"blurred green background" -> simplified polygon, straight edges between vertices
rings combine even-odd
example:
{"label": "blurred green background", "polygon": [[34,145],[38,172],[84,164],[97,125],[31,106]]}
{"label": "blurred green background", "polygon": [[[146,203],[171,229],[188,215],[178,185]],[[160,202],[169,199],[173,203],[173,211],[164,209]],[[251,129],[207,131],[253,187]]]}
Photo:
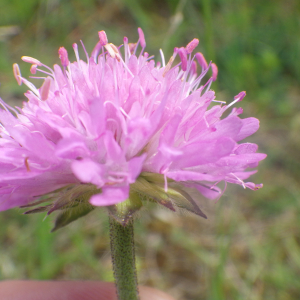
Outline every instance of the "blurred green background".
{"label": "blurred green background", "polygon": [[[254,116],[261,120],[261,129],[247,141],[258,143],[260,152],[268,153],[268,158],[260,164],[258,173],[251,179],[257,183],[264,182],[264,188],[256,192],[230,186],[218,204],[201,198],[201,205],[209,216],[209,220],[202,220],[192,215],[174,214],[156,207],[148,207],[136,223],[137,260],[140,283],[162,289],[178,299],[191,300],[221,300],[225,299],[246,300],[291,300],[300,299],[300,136],[300,1],[296,0],[179,0],[97,0],[74,1],[60,0],[0,0],[0,97],[6,101],[19,106],[25,99],[23,94],[26,88],[17,86],[12,71],[12,63],[19,63],[23,74],[28,74],[29,65],[21,62],[20,57],[24,55],[32,56],[50,65],[59,62],[57,51],[61,45],[68,49],[70,58],[74,59],[71,44],[82,39],[89,53],[98,41],[97,30],[106,30],[110,42],[121,45],[124,34],[134,43],[138,38],[137,27],[142,27],[145,33],[148,52],[159,58],[159,48],[163,49],[167,59],[175,46],[184,46],[194,37],[201,39],[197,50],[203,52],[207,60],[213,60],[219,67],[218,81],[213,85],[219,99],[229,101],[242,90],[247,90],[247,96],[240,105],[244,108],[243,117]],[[85,218],[53,234],[49,233],[53,223],[52,216],[43,221],[44,215],[23,216],[21,209],[14,209],[0,214],[0,279],[90,279],[113,280],[110,262],[107,215],[100,208]]]}

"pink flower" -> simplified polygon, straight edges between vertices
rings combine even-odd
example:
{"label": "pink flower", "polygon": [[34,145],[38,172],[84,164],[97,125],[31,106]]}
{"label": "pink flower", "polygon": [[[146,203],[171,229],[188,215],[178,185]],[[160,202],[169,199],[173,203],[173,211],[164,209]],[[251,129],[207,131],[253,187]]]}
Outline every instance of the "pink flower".
{"label": "pink flower", "polygon": [[[138,44],[128,44],[128,39],[119,47],[109,43],[104,31],[99,32],[99,41],[89,57],[83,45],[86,61],[80,60],[77,45],[73,44],[77,61],[70,63],[67,51],[62,47],[58,50],[62,68],[55,64],[53,70],[32,57],[21,57],[25,61],[32,64],[31,73],[40,72],[43,82],[39,89],[21,75],[18,65],[14,64],[14,74],[19,84],[25,83],[30,90],[24,94],[28,99],[21,109],[13,109],[0,100],[3,107],[0,111],[1,130],[0,149],[0,211],[17,206],[25,206],[36,200],[35,204],[51,199],[55,200],[52,204],[32,211],[53,210],[68,207],[76,201],[80,203],[89,201],[92,206],[108,206],[112,213],[117,210],[120,214],[118,203],[131,201],[125,215],[129,215],[140,206],[140,200],[152,199],[175,211],[177,206],[186,208],[200,215],[205,216],[198,207],[197,200],[190,196],[196,192],[210,199],[218,198],[223,193],[217,184],[223,181],[238,184],[255,190],[263,186],[244,181],[256,171],[244,171],[249,168],[255,168],[266,155],[257,152],[257,144],[238,142],[251,135],[259,129],[259,121],[254,118],[241,119],[242,108],[233,108],[228,115],[228,109],[245,96],[245,92],[239,93],[231,104],[227,105],[215,99],[215,95],[210,86],[217,76],[217,66],[212,63],[207,64],[202,53],[191,54],[199,43],[196,38],[185,47],[176,48],[167,65],[162,53],[162,64],[156,62],[144,51],[146,44],[143,33],[140,28]],[[200,81],[210,72],[211,76],[205,84]],[[198,72],[196,61],[201,66]],[[221,119],[225,111],[227,116]],[[178,63],[173,62],[178,57]]]}

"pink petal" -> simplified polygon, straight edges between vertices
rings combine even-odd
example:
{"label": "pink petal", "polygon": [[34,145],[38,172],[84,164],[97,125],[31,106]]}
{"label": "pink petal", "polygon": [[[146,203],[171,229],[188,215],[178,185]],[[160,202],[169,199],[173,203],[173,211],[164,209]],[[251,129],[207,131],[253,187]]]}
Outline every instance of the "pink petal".
{"label": "pink petal", "polygon": [[130,183],[136,182],[135,181],[140,174],[142,170],[143,166],[143,162],[145,161],[146,155],[147,154],[143,154],[143,155],[136,157],[132,158],[128,163],[128,170],[129,174],[128,181]]}
{"label": "pink petal", "polygon": [[85,183],[90,183],[94,184],[98,187],[99,187],[103,186],[104,182],[105,169],[104,166],[100,165],[100,164],[93,161],[91,159],[85,158],[85,159],[73,161],[71,165],[72,170],[76,177],[81,181]]}
{"label": "pink petal", "polygon": [[87,148],[86,144],[82,140],[72,138],[74,139],[61,139],[57,145],[55,153],[58,157],[72,159],[81,158],[86,157],[91,155],[91,151]]}
{"label": "pink petal", "polygon": [[240,131],[236,139],[236,141],[239,141],[251,135],[256,132],[259,128],[259,120],[255,118],[251,117],[252,118],[241,119],[243,126]]}
{"label": "pink petal", "polygon": [[102,193],[97,194],[92,196],[89,201],[92,205],[99,206],[107,206],[116,204],[126,200],[129,196],[129,186],[125,186],[121,187],[106,187],[102,189]]}
{"label": "pink petal", "polygon": [[224,137],[217,140],[209,141],[202,141],[187,145],[179,149],[183,152],[182,157],[173,162],[171,169],[185,168],[199,165],[214,162],[218,160],[222,157],[229,155],[235,146],[235,142],[231,139]]}

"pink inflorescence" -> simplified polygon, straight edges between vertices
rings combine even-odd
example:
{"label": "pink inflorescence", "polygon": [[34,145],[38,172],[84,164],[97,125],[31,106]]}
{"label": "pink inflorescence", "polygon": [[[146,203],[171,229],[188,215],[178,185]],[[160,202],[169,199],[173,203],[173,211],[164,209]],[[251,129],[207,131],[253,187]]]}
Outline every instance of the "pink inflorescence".
{"label": "pink inflorescence", "polygon": [[[32,73],[41,72],[43,81],[39,89],[21,75],[18,65],[14,64],[14,74],[19,84],[24,83],[31,89],[24,94],[28,99],[21,108],[13,109],[1,100],[0,121],[1,138],[0,159],[0,211],[17,206],[22,206],[39,199],[43,195],[53,192],[58,193],[73,188],[75,197],[81,192],[75,187],[83,187],[84,194],[90,188],[89,201],[94,206],[110,206],[124,201],[136,193],[142,200],[150,198],[174,210],[179,195],[191,203],[197,213],[196,203],[199,193],[210,199],[218,199],[224,190],[217,185],[221,182],[230,182],[255,190],[263,185],[243,181],[256,172],[244,170],[257,167],[259,161],[265,158],[266,154],[256,153],[258,145],[250,143],[237,143],[259,130],[259,121],[254,118],[240,119],[242,108],[232,108],[222,120],[222,114],[245,96],[245,92],[239,93],[230,105],[215,100],[215,92],[209,88],[217,75],[217,67],[212,62],[208,64],[201,53],[192,54],[199,41],[195,39],[185,47],[177,48],[167,64],[162,54],[162,63],[157,63],[144,51],[146,44],[143,32],[140,28],[138,44],[129,44],[126,37],[121,47],[108,43],[105,31],[99,31],[99,40],[90,57],[83,46],[88,61],[80,60],[77,45],[73,45],[77,61],[70,63],[66,49],[61,47],[59,52],[62,68],[55,64],[53,70],[32,57],[22,57],[24,61],[32,64]],[[201,82],[206,73],[211,76],[205,84]],[[138,52],[138,45],[143,49]]]}

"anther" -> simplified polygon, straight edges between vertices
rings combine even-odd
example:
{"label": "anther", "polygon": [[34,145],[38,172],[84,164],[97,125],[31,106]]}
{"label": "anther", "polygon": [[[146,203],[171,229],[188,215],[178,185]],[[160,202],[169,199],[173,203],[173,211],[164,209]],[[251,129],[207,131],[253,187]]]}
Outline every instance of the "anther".
{"label": "anther", "polygon": [[72,47],[74,50],[74,51],[78,51],[78,46],[75,42],[74,44],[73,42]]}
{"label": "anther", "polygon": [[69,64],[68,55],[67,51],[64,47],[60,47],[58,51],[59,57],[61,61],[61,63],[63,67],[67,67]]}
{"label": "anther", "polygon": [[77,62],[80,68],[80,61],[78,49],[78,45],[75,43],[72,44],[72,45],[76,58]]}
{"label": "anther", "polygon": [[40,89],[40,96],[41,100],[45,101],[46,100],[48,99],[49,91],[50,91],[51,81],[52,81],[51,77],[46,77],[44,82]]}
{"label": "anther", "polygon": [[170,69],[174,60],[174,58],[175,57],[171,56],[166,66],[165,67],[164,71],[163,72],[163,76],[162,74],[163,78]]}
{"label": "anther", "polygon": [[146,47],[146,43],[145,39],[144,34],[141,28],[138,28],[139,40],[140,43],[142,48],[145,48]]}
{"label": "anther", "polygon": [[208,65],[202,53],[201,52],[197,52],[195,56],[198,62],[202,69],[205,69],[203,70],[207,69]]}
{"label": "anther", "polygon": [[132,54],[133,54],[135,50],[137,44],[135,43],[130,43],[128,44],[131,55]]}
{"label": "anther", "polygon": [[194,39],[189,43],[188,43],[185,49],[186,49],[187,54],[193,53],[191,52],[198,46],[199,42],[199,40],[198,39]]}
{"label": "anther", "polygon": [[181,66],[182,70],[185,71],[187,70],[187,53],[184,47],[182,47],[177,50],[177,51],[180,57],[182,63]]}
{"label": "anther", "polygon": [[212,80],[215,81],[217,79],[218,69],[215,63],[213,63],[211,64],[212,74]]}
{"label": "anther", "polygon": [[100,41],[101,46],[106,46],[104,45],[108,44],[108,40],[107,37],[106,32],[102,30],[103,31],[99,31],[98,33]]}
{"label": "anther", "polygon": [[246,92],[244,91],[241,92],[233,98],[236,100],[238,101],[236,102],[242,101],[242,99],[246,96]]}
{"label": "anther", "polygon": [[31,171],[29,165],[28,161],[28,157],[26,157],[25,160],[24,164],[25,163],[26,170],[29,172]]}
{"label": "anther", "polygon": [[[232,106],[236,103],[242,101],[242,99],[246,96],[246,92],[244,91],[241,92],[237,95],[234,97],[234,101],[233,101],[225,108],[227,109]],[[237,113],[239,114],[242,112]]]}
{"label": "anther", "polygon": [[21,75],[20,69],[18,65],[19,64],[14,63],[13,66],[13,73],[16,80],[19,86],[20,85],[22,84]]}
{"label": "anther", "polygon": [[38,65],[39,66],[43,65],[42,64],[40,61],[34,58],[27,56],[22,56],[21,59],[25,62]]}
{"label": "anther", "polygon": [[119,52],[117,48],[114,44],[110,43],[108,44],[107,44],[104,46],[112,58],[116,58],[119,62],[120,60]]}
{"label": "anther", "polygon": [[31,74],[36,74],[37,66],[36,64],[33,64],[30,69]]}
{"label": "anther", "polygon": [[197,65],[195,61],[193,61],[190,69],[190,72],[192,75],[197,74]]}

